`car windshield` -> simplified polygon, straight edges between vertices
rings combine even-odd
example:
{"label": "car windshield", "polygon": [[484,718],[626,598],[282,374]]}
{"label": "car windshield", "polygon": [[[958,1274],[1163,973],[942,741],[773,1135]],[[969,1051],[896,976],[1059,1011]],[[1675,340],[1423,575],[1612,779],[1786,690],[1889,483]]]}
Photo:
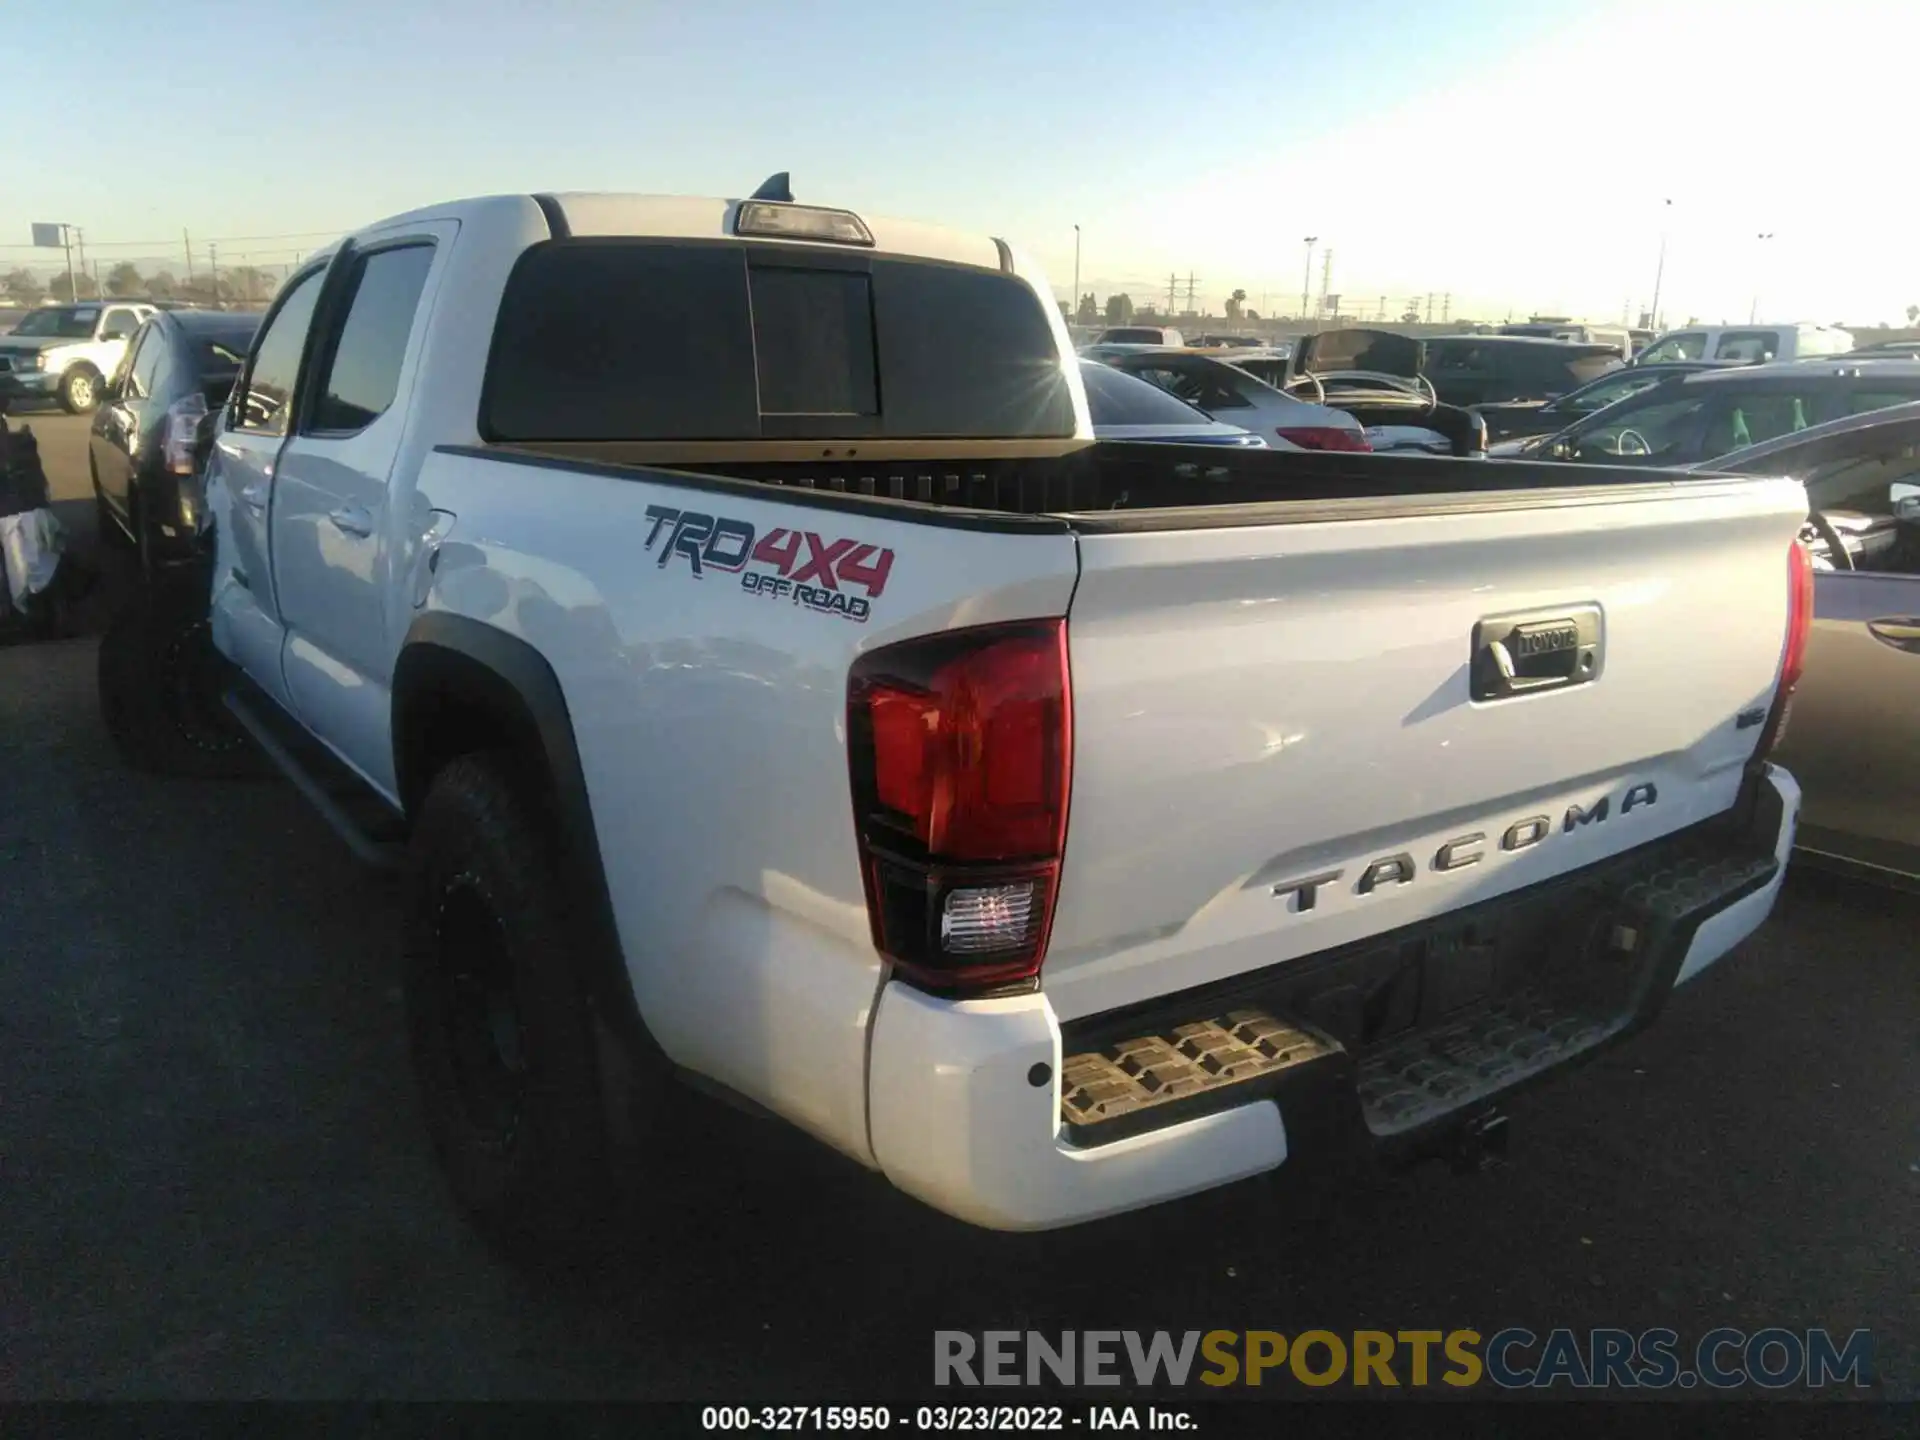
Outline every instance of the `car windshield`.
{"label": "car windshield", "polygon": [[1583,414],[1595,412],[1658,384],[1669,376],[1658,372],[1638,373],[1629,370],[1610,375],[1567,396],[1561,403],[1562,407]]}
{"label": "car windshield", "polygon": [[1640,461],[1648,463],[1689,458],[1700,429],[1699,422],[1711,397],[1704,391],[1655,389],[1618,401],[1562,432],[1549,446],[1555,459]]}
{"label": "car windshield", "polygon": [[34,311],[21,320],[13,329],[12,334],[27,337],[85,339],[92,336],[100,311],[99,306],[80,306],[76,307],[54,307]]}
{"label": "car windshield", "polygon": [[1192,426],[1209,424],[1209,417],[1150,383],[1096,362],[1083,362],[1081,368],[1093,423],[1096,427],[1119,426]]}

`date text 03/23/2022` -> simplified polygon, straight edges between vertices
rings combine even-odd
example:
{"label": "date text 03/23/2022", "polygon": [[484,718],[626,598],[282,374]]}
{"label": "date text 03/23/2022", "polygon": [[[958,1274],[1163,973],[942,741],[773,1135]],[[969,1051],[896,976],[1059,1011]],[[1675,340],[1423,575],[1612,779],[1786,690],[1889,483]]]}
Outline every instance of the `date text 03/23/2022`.
{"label": "date text 03/23/2022", "polygon": [[988,1433],[1098,1431],[1192,1432],[1200,1427],[1190,1411],[1156,1406],[1112,1405],[921,1405],[909,1411],[880,1406],[707,1406],[701,1411],[702,1430],[720,1432],[864,1432],[898,1430],[910,1433]]}

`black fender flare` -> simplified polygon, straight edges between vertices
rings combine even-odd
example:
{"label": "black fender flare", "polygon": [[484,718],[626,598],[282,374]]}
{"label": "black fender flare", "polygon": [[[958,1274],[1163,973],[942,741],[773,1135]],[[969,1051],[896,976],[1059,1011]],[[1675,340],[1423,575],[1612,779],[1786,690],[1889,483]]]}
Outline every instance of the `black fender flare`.
{"label": "black fender flare", "polygon": [[436,703],[450,692],[462,703],[476,705],[512,735],[516,747],[542,760],[552,788],[553,811],[562,850],[557,866],[581,934],[580,977],[598,1019],[634,1060],[667,1064],[645,1023],[634,995],[615,918],[580,755],[562,686],[545,657],[526,641],[480,621],[446,612],[428,612],[415,617],[399,651],[392,690],[393,744],[398,794],[409,817],[415,813],[433,777],[415,743]]}

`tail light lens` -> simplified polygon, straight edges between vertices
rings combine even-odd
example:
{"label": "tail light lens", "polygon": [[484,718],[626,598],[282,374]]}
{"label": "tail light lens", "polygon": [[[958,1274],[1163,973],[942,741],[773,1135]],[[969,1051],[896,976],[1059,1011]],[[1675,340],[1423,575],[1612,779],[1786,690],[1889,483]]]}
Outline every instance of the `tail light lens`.
{"label": "tail light lens", "polygon": [[1370,452],[1372,448],[1363,431],[1331,426],[1279,428],[1276,432],[1280,438],[1306,449],[1329,451]]}
{"label": "tail light lens", "polygon": [[1755,759],[1765,757],[1776,749],[1786,730],[1794,691],[1802,675],[1814,612],[1814,575],[1810,553],[1804,544],[1797,540],[1789,546],[1788,566],[1789,618],[1776,694],[1767,721],[1756,748]]}
{"label": "tail light lens", "polygon": [[163,435],[163,462],[168,473],[187,476],[195,473],[195,443],[200,425],[209,412],[205,395],[196,390],[168,407]]}
{"label": "tail light lens", "polygon": [[874,944],[907,978],[940,994],[974,994],[1033,981],[1043,961],[1063,852],[1071,763],[1071,705],[1064,620],[960,630],[884,648],[857,660],[849,679],[848,735],[855,822]]}

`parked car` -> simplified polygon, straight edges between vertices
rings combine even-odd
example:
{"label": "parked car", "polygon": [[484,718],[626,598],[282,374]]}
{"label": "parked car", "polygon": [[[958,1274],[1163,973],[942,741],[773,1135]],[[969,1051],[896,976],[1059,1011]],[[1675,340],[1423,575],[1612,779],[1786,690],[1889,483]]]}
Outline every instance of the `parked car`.
{"label": "parked car", "polygon": [[1186,343],[1178,329],[1168,327],[1127,325],[1104,329],[1095,337],[1093,343],[1097,345],[1120,344],[1180,347]]}
{"label": "parked car", "polygon": [[1692,361],[1627,367],[1613,371],[1552,401],[1521,401],[1474,406],[1485,422],[1491,439],[1496,442],[1559,432],[1579,419],[1673,376],[1716,367],[1720,362]]}
{"label": "parked car", "polygon": [[1303,336],[1295,348],[1291,391],[1297,394],[1308,376],[1317,376],[1324,387],[1330,378],[1351,375],[1386,375],[1416,382],[1437,401],[1461,407],[1519,400],[1556,398],[1625,363],[1610,347],[1525,337],[1458,335],[1421,339],[1383,330],[1358,327]]}
{"label": "parked car", "polygon": [[1920,361],[1860,361],[1844,359],[1725,367],[1672,376],[1552,435],[1495,445],[1490,453],[1496,458],[1521,457],[1564,462],[1657,467],[1704,464],[1743,448],[1837,419],[1920,400]]}
{"label": "parked car", "polygon": [[151,304],[106,301],[43,307],[27,314],[0,341],[0,391],[15,401],[57,402],[71,414],[87,413],[94,408],[105,379],[114,373],[125,353],[128,340],[155,308]]}
{"label": "parked car", "polygon": [[1703,359],[1744,364],[1757,364],[1838,355],[1854,349],[1853,335],[1842,329],[1824,325],[1792,324],[1784,325],[1698,326],[1667,332],[1650,343],[1633,358],[1636,365]]}
{"label": "parked car", "polygon": [[1624,355],[1615,345],[1508,336],[1439,336],[1426,340],[1423,373],[1442,401],[1467,406],[1559,398],[1626,364]]}
{"label": "parked car", "polygon": [[1102,363],[1083,359],[1080,364],[1096,439],[1261,447],[1267,443],[1263,437],[1240,425],[1224,423],[1150,383]]}
{"label": "parked car", "polygon": [[1300,401],[1219,359],[1191,352],[1159,350],[1120,355],[1106,362],[1107,366],[1219,421],[1228,421],[1284,448],[1363,451],[1370,448],[1362,423],[1344,411]]}
{"label": "parked car", "polygon": [[224,406],[262,317],[256,313],[175,310],[155,312],[139,329],[120,366],[106,386],[90,431],[89,466],[102,539],[121,538],[135,547],[145,570],[191,557],[205,502],[197,478],[203,466],[209,416]]}
{"label": "parked car", "polygon": [[[1106,1217],[1276,1169],[1481,1151],[1502,1097],[1629,1036],[1765,921],[1793,838],[1798,791],[1746,714],[1784,702],[1807,616],[1794,570],[1805,492],[1774,477],[1621,491],[1633,472],[1453,460],[1223,448],[1196,474],[1188,447],[1100,442],[1047,280],[1001,241],[788,202],[549,193],[420,207],[320,249],[282,288],[220,421],[208,477],[211,549],[197,584],[155,587],[109,635],[177,684],[211,690],[361,857],[405,873],[397,900],[407,1018],[425,1125],[460,1209],[505,1247],[577,1242],[595,1215],[670,1244],[675,1220],[652,1214],[700,1121],[682,1079],[780,1116],[927,1203],[978,1225],[1030,1231]],[[167,712],[103,660],[102,703],[114,739],[156,769],[186,757],[143,741]],[[184,637],[203,625],[238,676],[178,668]]]}
{"label": "parked car", "polygon": [[1814,619],[1780,754],[1805,788],[1797,853],[1816,863],[1911,887],[1920,887],[1920,402],[1830,421],[1708,462],[1712,471],[1739,474],[1788,474],[1805,481],[1811,509],[1809,542],[1814,554]]}

